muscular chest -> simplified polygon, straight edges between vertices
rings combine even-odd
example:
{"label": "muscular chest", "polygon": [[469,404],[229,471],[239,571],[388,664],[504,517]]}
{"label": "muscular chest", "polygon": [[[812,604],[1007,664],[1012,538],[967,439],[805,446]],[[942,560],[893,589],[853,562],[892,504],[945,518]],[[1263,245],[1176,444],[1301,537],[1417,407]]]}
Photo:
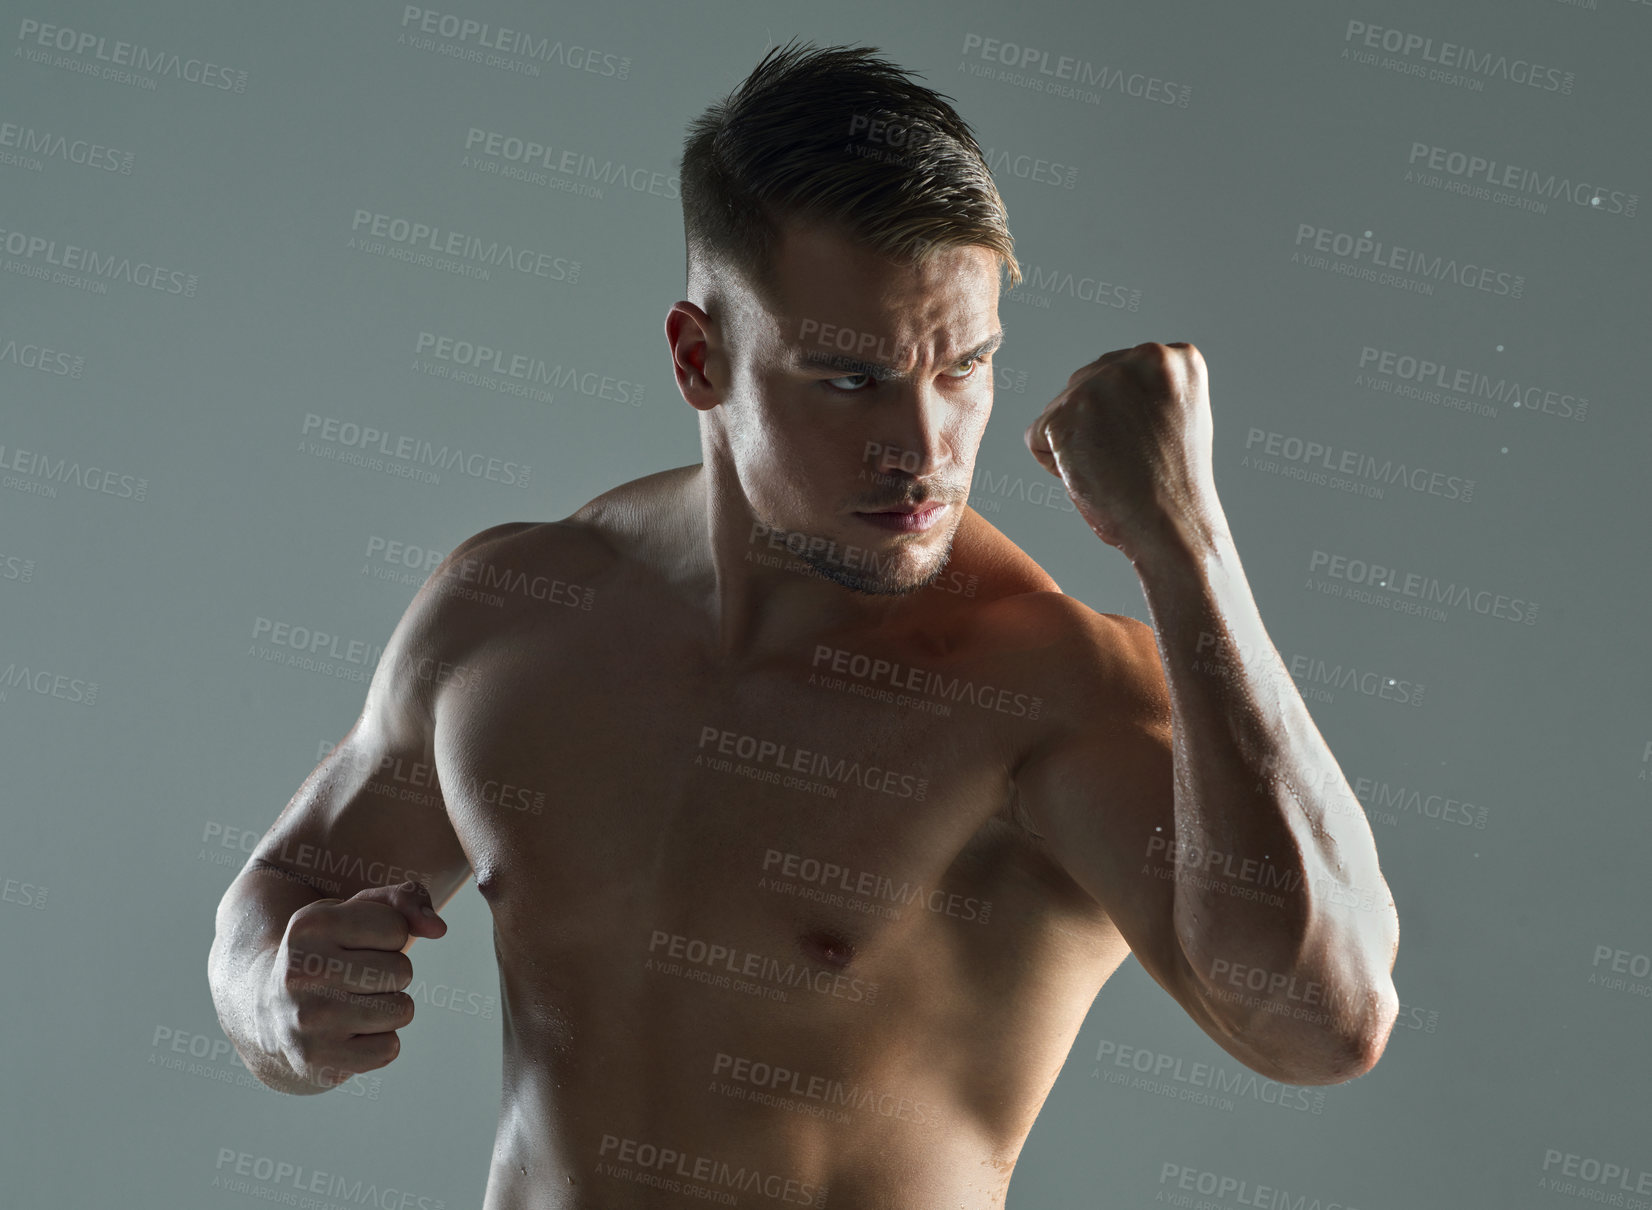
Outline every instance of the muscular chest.
{"label": "muscular chest", "polygon": [[1001,665],[858,641],[823,642],[730,675],[710,670],[695,647],[618,619],[592,620],[582,643],[526,637],[479,655],[466,690],[446,693],[438,710],[437,769],[450,815],[501,931],[540,950],[635,944],[646,934],[732,939],[755,946],[812,948],[826,962],[866,961],[893,948],[891,938],[941,931],[965,937],[1010,906],[1025,916],[1057,889],[1030,839],[1009,821],[1010,767],[1037,735],[1042,704],[1036,687]]}

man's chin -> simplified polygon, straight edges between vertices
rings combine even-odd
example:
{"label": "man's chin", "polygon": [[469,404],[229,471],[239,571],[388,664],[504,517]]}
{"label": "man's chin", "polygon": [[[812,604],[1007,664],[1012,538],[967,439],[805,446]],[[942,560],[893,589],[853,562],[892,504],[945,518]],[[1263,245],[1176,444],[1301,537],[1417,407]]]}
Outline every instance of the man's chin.
{"label": "man's chin", "polygon": [[894,551],[887,552],[867,547],[861,548],[862,556],[853,566],[844,560],[813,552],[804,552],[799,556],[816,574],[841,586],[866,595],[883,596],[909,595],[931,586],[941,575],[951,554],[952,537],[949,533],[937,556],[931,559],[914,559],[913,542],[893,542]]}
{"label": "man's chin", "polygon": [[848,570],[834,565],[817,563],[811,560],[806,560],[815,574],[852,591],[871,596],[901,596],[911,594],[929,586],[938,578],[941,570],[940,566],[920,578],[906,579],[887,574],[878,576]]}
{"label": "man's chin", "polygon": [[961,514],[923,532],[880,531],[876,526],[853,524],[853,537],[800,530],[790,531],[766,521],[758,523],[769,545],[781,544],[812,573],[845,589],[872,596],[905,596],[931,586],[941,576],[950,557]]}

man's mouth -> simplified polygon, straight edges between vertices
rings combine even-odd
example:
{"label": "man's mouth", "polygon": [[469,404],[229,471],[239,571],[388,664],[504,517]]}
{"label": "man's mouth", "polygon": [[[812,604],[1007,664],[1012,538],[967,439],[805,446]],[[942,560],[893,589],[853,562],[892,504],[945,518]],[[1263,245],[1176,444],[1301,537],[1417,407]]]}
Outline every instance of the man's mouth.
{"label": "man's mouth", "polygon": [[879,510],[863,510],[858,514],[879,527],[906,532],[919,531],[929,528],[945,510],[946,505],[935,500],[920,505],[910,504]]}

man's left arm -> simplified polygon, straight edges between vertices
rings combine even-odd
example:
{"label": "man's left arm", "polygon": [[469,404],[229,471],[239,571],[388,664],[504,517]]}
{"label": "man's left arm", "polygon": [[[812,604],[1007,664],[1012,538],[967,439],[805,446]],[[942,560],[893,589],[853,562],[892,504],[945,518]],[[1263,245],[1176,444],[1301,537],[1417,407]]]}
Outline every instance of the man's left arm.
{"label": "man's left arm", "polygon": [[1224,530],[1170,539],[1134,560],[1148,603],[1172,708],[1175,830],[1174,932],[1213,1014],[1257,1049],[1347,1076],[1368,1070],[1382,1053],[1399,1008],[1390,975],[1397,955],[1398,919],[1366,817],[1264,629],[1231,538]]}
{"label": "man's left arm", "polygon": [[[1399,1008],[1391,974],[1397,952],[1398,920],[1365,815],[1267,636],[1216,495],[1210,468],[1211,425],[1204,362],[1192,344],[1149,344],[1105,355],[1070,377],[1068,387],[1027,430],[1027,444],[1042,465],[1063,479],[1081,515],[1097,535],[1129,555],[1144,588],[1171,710],[1173,800],[1159,874],[1174,890],[1154,903],[1155,921],[1137,926],[1143,942],[1159,952],[1138,955],[1218,1040],[1237,1041],[1284,1078],[1300,1083],[1338,1082],[1367,1071],[1382,1053]],[[1099,741],[1068,743],[1065,770],[1042,778],[1051,814],[1096,810],[1083,791],[1119,771],[1102,764]],[[1111,899],[1122,893],[1123,871],[1109,855],[1070,851],[1059,854]],[[1142,770],[1159,767],[1147,753],[1163,729],[1124,727],[1112,753]],[[1102,825],[1072,818],[1052,820],[1070,850],[1092,844]],[[1144,772],[1134,787],[1134,827],[1151,816],[1152,785]]]}

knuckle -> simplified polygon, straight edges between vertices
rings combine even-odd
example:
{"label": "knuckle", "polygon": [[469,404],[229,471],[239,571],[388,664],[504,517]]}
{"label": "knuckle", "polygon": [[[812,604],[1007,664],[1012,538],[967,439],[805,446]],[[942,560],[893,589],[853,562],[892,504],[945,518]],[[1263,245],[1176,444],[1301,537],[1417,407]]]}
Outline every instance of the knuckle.
{"label": "knuckle", "polygon": [[310,997],[298,1000],[293,1012],[292,1019],[297,1035],[302,1038],[317,1036],[330,1022],[332,1018],[331,1006],[324,1000]]}
{"label": "knuckle", "polygon": [[281,973],[281,986],[290,995],[295,995],[309,988],[315,982],[314,977],[301,953],[289,952],[288,960]]}
{"label": "knuckle", "polygon": [[396,1032],[390,1031],[373,1035],[368,1039],[364,1039],[355,1065],[362,1071],[369,1071],[384,1067],[399,1057],[400,1041]]}
{"label": "knuckle", "polygon": [[411,984],[413,976],[413,966],[409,957],[404,954],[398,953],[393,955],[390,964],[391,969],[388,978],[392,990],[400,992],[404,990]]}
{"label": "knuckle", "polygon": [[338,900],[320,900],[305,905],[295,910],[290,918],[287,931],[289,937],[296,936],[307,937],[323,933],[330,929],[332,913],[330,909],[338,904]]}
{"label": "knuckle", "polygon": [[289,941],[307,936],[317,927],[319,920],[314,903],[296,909],[289,918],[286,934]]}
{"label": "knuckle", "polygon": [[316,939],[302,934],[296,935],[289,934],[287,948],[288,970],[302,970],[313,964],[320,956],[315,944]]}
{"label": "knuckle", "polygon": [[351,989],[367,995],[380,994],[394,989],[395,977],[393,972],[376,964],[364,968],[356,974],[350,984]]}

